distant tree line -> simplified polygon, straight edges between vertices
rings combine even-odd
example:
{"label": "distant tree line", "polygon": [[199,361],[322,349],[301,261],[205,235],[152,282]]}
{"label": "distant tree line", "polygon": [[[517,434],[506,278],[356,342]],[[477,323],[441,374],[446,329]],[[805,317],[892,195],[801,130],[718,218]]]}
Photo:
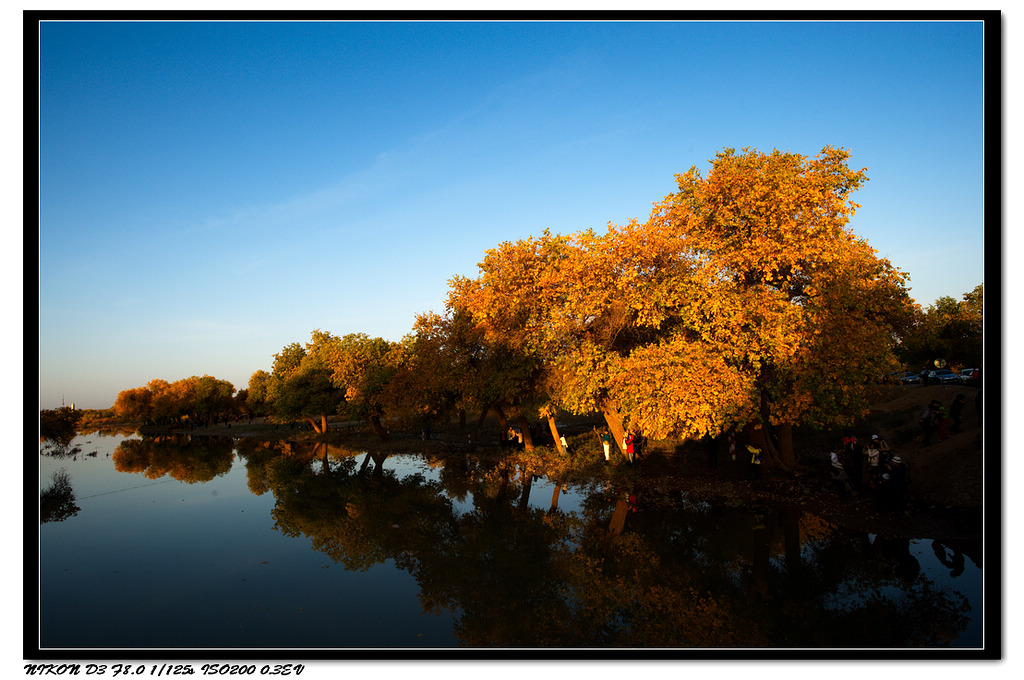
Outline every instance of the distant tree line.
{"label": "distant tree line", "polygon": [[904,334],[898,347],[898,353],[904,365],[913,368],[932,365],[936,359],[943,359],[949,367],[956,369],[983,366],[983,345],[984,295],[983,284],[979,284],[972,291],[965,293],[960,301],[950,296],[941,297],[925,309],[916,309],[912,323]]}
{"label": "distant tree line", "polygon": [[206,423],[219,418],[233,416],[244,411],[246,398],[244,394],[235,395],[235,388],[230,382],[205,375],[201,377],[194,376],[172,382],[156,378],[145,385],[120,392],[112,409],[119,419],[151,425],[180,425],[190,423]]}

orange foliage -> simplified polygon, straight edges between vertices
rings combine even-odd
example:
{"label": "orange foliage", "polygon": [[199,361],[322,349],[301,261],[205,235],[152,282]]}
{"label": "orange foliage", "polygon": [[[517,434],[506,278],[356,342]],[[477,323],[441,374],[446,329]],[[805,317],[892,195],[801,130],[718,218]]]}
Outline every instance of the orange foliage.
{"label": "orange foliage", "polygon": [[911,307],[903,275],[846,227],[857,206],[848,196],[866,181],[865,171],[847,168],[848,151],[827,147],[813,160],[791,153],[726,150],[718,154],[706,179],[694,168],[677,178],[680,190],[655,206],[648,221],[609,226],[605,235],[587,231],[567,236],[549,234],[501,244],[487,252],[477,279],[453,278],[448,308],[466,313],[486,340],[542,361],[544,400],[579,414],[615,405],[632,426],[652,436],[717,434],[734,422],[843,422],[863,406],[863,383],[891,368],[893,344]]}

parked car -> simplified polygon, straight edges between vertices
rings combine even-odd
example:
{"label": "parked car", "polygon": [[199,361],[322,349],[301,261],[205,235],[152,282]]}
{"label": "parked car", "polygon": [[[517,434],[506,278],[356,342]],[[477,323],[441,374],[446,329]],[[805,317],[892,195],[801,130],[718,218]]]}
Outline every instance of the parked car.
{"label": "parked car", "polygon": [[936,384],[959,383],[960,379],[956,373],[949,369],[938,369],[930,372],[928,378],[929,384]]}
{"label": "parked car", "polygon": [[980,369],[976,368],[966,368],[961,370],[959,376],[962,383],[969,385],[976,385],[980,380]]}
{"label": "parked car", "polygon": [[892,374],[896,380],[905,385],[908,384],[921,384],[921,378],[919,374],[909,371],[904,371],[902,372],[897,372]]}

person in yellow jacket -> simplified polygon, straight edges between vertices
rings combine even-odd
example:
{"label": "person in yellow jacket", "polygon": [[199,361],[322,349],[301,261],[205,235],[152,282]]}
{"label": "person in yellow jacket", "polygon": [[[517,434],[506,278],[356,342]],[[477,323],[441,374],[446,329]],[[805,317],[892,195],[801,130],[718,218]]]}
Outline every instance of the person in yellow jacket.
{"label": "person in yellow jacket", "polygon": [[753,479],[761,479],[761,472],[762,450],[749,444],[746,447],[751,456],[752,475]]}

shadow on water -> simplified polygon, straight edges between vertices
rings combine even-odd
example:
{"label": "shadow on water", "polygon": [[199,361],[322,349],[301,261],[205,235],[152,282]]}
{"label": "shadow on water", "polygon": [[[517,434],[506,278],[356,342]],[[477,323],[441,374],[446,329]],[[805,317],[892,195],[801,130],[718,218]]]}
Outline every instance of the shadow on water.
{"label": "shadow on water", "polygon": [[[450,627],[451,644],[472,647],[905,648],[979,644],[980,604],[973,590],[980,579],[980,540],[932,541],[924,537],[892,538],[839,527],[801,509],[782,505],[739,508],[688,501],[683,493],[661,484],[655,493],[625,477],[575,474],[515,458],[493,461],[462,453],[439,459],[418,455],[352,450],[321,444],[167,437],[125,440],[114,454],[115,469],[154,478],[166,475],[196,487],[239,469],[250,494],[272,500],[270,515],[274,532],[344,568],[327,583],[388,568],[395,583],[414,580],[416,608]],[[319,566],[316,575],[297,567],[286,583],[328,578]],[[269,646],[290,644],[271,634],[246,642]],[[408,643],[384,633],[379,646],[404,646]],[[236,639],[227,635],[208,644],[230,646]],[[153,610],[150,624],[159,636],[159,611]],[[395,586],[393,597],[410,597],[403,588]],[[325,621],[309,620],[310,632]],[[368,613],[351,611],[345,616],[357,618]],[[311,632],[305,644],[317,645]]]}

